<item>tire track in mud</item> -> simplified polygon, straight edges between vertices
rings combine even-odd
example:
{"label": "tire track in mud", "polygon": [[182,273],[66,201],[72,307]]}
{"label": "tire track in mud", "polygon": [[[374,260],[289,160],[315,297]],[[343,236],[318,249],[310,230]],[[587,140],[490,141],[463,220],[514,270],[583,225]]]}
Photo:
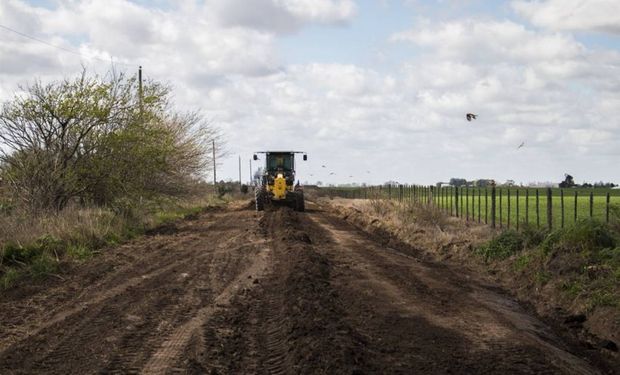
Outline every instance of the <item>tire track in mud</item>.
{"label": "tire track in mud", "polygon": [[[172,240],[167,236],[156,236],[145,242],[160,241],[167,244],[159,247],[171,255],[159,257],[155,254],[145,254],[150,272],[126,275],[124,279],[121,275],[134,270],[136,266],[121,267],[119,271],[99,278],[100,282],[88,288],[99,292],[89,295],[84,293],[79,306],[62,306],[50,320],[27,325],[31,329],[19,327],[25,333],[18,341],[0,342],[4,349],[0,353],[0,373],[73,373],[96,372],[123,373],[141,370],[143,366],[160,347],[162,342],[177,329],[196,317],[197,313],[216,303],[214,297],[226,290],[230,293],[233,289],[224,287],[239,280],[237,276],[253,264],[251,257],[264,247],[264,241],[256,236],[257,228],[253,213],[247,212],[230,212],[220,215],[220,221],[208,226],[213,229],[207,232],[197,224],[197,231],[189,231]],[[133,248],[148,253],[137,240]],[[173,244],[183,244],[182,248],[168,247]],[[121,284],[112,284],[117,279],[124,280]]]}
{"label": "tire track in mud", "polygon": [[246,294],[239,294],[231,302],[229,307],[219,312],[203,329],[206,341],[202,343],[194,343],[186,352],[186,362],[178,367],[189,373],[209,373],[218,374],[241,373],[278,374],[318,373],[354,373],[364,366],[364,339],[343,322],[346,313],[330,285],[331,264],[326,258],[318,253],[312,244],[299,219],[300,214],[285,208],[273,211],[264,211],[260,224],[263,234],[271,246],[272,254],[268,272],[258,285]]}
{"label": "tire track in mud", "polygon": [[211,304],[202,308],[189,320],[173,331],[162,344],[146,364],[141,371],[146,374],[160,374],[164,373],[176,364],[180,353],[185,349],[193,335],[205,324],[217,310],[228,305],[234,296],[242,289],[251,286],[252,282],[251,276],[256,277],[260,277],[266,269],[269,249],[263,249],[260,253],[256,254],[255,258],[251,265],[236,277],[214,300]]}
{"label": "tire track in mud", "polygon": [[[598,374],[597,370],[575,355],[543,324],[525,313],[517,304],[494,292],[456,275],[448,268],[418,259],[376,243],[373,239],[342,220],[324,213],[308,216],[308,227],[315,226],[318,240],[322,239],[326,250],[343,271],[339,288],[346,288],[352,309],[367,310],[357,316],[367,315],[367,319],[360,318],[355,325],[367,328],[368,336],[394,336],[399,338],[391,343],[386,339],[375,349],[379,352],[389,344],[397,355],[388,354],[396,361],[409,362],[400,364],[401,371],[414,371],[424,373],[455,371],[500,373],[505,372],[534,373]],[[400,324],[405,331],[398,333],[390,331],[389,325]],[[437,348],[429,347],[419,340],[424,337],[432,341]],[[379,307],[369,311],[368,304]],[[358,303],[355,296],[366,301]],[[422,356],[410,355],[417,352]]]}

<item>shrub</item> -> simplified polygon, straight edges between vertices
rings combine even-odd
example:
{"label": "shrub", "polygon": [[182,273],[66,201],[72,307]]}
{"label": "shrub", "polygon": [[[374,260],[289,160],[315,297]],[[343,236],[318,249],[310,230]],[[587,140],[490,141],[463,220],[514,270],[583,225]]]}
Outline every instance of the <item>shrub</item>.
{"label": "shrub", "polygon": [[548,253],[555,251],[589,252],[606,248],[612,248],[616,246],[616,240],[612,231],[605,223],[592,219],[583,219],[565,228],[552,231],[545,239],[541,245],[544,251]]}
{"label": "shrub", "polygon": [[519,233],[513,230],[507,230],[494,237],[490,242],[478,248],[477,251],[487,261],[497,259],[505,259],[522,250],[524,242],[523,239]]}

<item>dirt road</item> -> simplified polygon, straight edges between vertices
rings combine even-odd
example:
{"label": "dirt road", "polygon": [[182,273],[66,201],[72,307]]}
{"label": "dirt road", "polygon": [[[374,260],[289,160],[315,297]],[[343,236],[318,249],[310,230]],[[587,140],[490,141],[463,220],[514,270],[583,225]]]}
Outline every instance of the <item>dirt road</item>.
{"label": "dirt road", "polygon": [[197,219],[180,223],[105,253],[70,272],[67,279],[13,290],[0,296],[0,374],[43,373],[126,373],[295,374],[299,373],[352,374],[376,373],[429,374],[515,373],[550,374],[598,374],[598,370],[536,318],[529,315],[511,299],[453,269],[425,260],[413,249],[403,246],[388,247],[382,239],[372,238],[316,207],[303,214],[284,209],[256,213],[246,206],[206,212]]}

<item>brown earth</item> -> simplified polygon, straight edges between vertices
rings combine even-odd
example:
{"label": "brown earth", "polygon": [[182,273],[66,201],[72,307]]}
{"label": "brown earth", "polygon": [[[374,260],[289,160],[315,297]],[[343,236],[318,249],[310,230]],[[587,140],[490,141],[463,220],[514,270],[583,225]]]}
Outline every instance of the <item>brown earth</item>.
{"label": "brown earth", "polygon": [[614,369],[593,361],[578,347],[559,338],[554,331],[492,285],[487,285],[456,269],[427,260],[415,248],[367,234],[313,205],[307,213],[296,213],[286,208],[258,213],[240,206],[203,214],[112,250],[66,273],[65,279],[18,287],[0,296],[0,373],[197,373],[223,374],[236,373],[280,374],[314,373],[333,374],[395,373],[412,374],[505,374],[512,373],[583,374],[614,373]]}

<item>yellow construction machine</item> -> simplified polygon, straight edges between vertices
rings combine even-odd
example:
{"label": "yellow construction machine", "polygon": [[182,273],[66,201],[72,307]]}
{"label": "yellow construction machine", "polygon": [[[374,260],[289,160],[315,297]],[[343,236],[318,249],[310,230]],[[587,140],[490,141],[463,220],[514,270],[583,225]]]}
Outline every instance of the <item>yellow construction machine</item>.
{"label": "yellow construction machine", "polygon": [[253,159],[258,160],[257,154],[265,154],[265,164],[260,184],[256,186],[255,193],[256,210],[260,211],[264,210],[266,204],[283,204],[288,206],[297,211],[305,211],[305,206],[303,189],[299,182],[295,183],[295,154],[303,154],[303,161],[307,160],[307,156],[304,152],[296,151],[263,151],[255,153]]}

